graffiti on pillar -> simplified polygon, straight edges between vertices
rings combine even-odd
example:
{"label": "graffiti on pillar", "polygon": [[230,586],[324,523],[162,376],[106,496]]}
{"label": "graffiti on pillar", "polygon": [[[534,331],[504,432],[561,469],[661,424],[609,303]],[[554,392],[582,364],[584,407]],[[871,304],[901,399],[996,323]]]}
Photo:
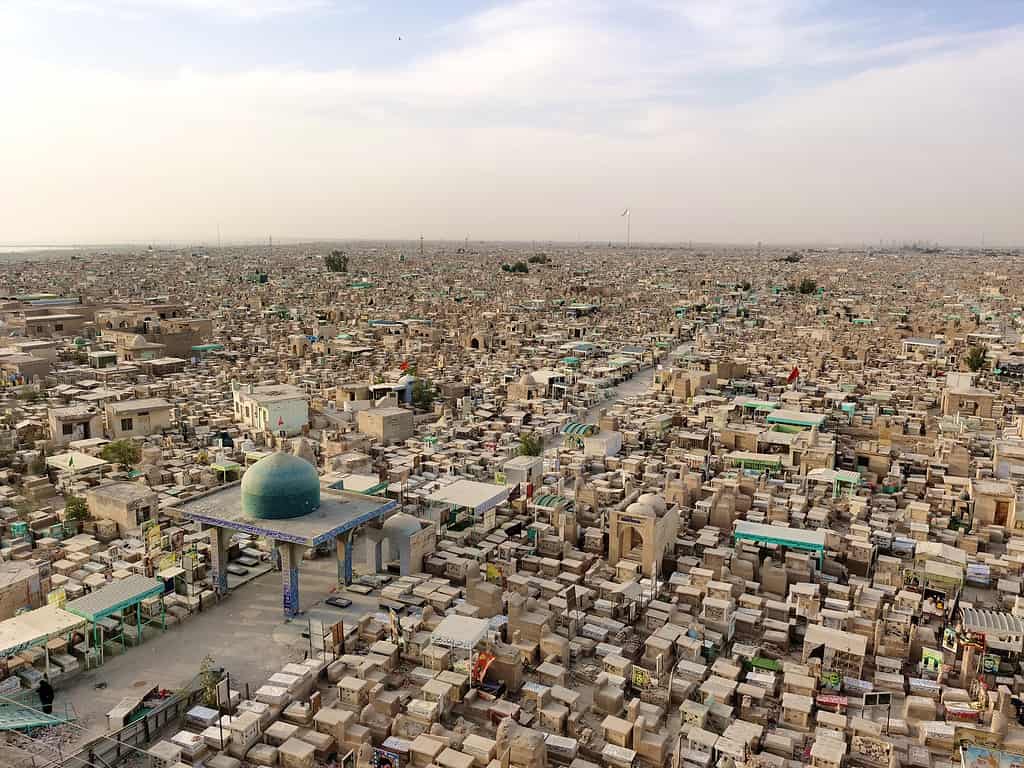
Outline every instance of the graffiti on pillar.
{"label": "graffiti on pillar", "polygon": [[211,556],[211,563],[213,574],[214,587],[218,595],[224,596],[228,592],[227,572],[226,568],[228,555],[225,544],[227,537],[218,529],[214,528],[210,530]]}
{"label": "graffiti on pillar", "polygon": [[345,559],[344,568],[344,584],[351,585],[353,578],[353,538],[351,532],[344,537],[344,555]]}
{"label": "graffiti on pillar", "polygon": [[283,603],[285,615],[294,616],[299,612],[299,589],[298,568],[290,567],[285,573],[283,589]]}

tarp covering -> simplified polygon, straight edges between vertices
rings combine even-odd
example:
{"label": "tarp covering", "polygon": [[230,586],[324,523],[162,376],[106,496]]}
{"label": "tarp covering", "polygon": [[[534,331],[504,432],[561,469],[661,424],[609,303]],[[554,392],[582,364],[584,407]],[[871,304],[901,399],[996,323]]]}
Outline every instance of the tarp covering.
{"label": "tarp covering", "polygon": [[55,637],[65,634],[85,625],[85,619],[54,606],[45,606],[0,622],[0,658],[9,656],[33,646],[40,645]]}

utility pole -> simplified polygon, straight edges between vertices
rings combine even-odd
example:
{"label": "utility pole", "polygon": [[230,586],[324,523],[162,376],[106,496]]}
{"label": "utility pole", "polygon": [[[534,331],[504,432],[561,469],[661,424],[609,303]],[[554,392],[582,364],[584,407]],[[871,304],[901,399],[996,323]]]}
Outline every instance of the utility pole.
{"label": "utility pole", "polygon": [[422,233],[420,237],[419,251],[419,255],[422,256],[424,251],[424,239],[422,235]]}

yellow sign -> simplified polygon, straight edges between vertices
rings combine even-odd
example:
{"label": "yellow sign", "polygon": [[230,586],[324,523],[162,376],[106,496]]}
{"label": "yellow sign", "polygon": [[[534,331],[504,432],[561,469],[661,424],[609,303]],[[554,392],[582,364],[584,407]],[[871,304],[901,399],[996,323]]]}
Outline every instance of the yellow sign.
{"label": "yellow sign", "polygon": [[54,606],[63,609],[67,603],[67,599],[66,590],[62,587],[50,592],[47,597],[47,602],[49,606]]}
{"label": "yellow sign", "polygon": [[160,560],[159,559],[158,571],[162,571],[176,566],[177,562],[176,556],[173,553],[162,556]]}
{"label": "yellow sign", "polygon": [[632,683],[634,687],[645,688],[651,685],[651,679],[649,671],[641,667],[634,665],[632,668]]}
{"label": "yellow sign", "polygon": [[160,525],[153,525],[147,530],[146,534],[147,548],[150,550],[159,549],[162,536]]}
{"label": "yellow sign", "polygon": [[501,573],[497,566],[489,562],[486,566],[486,580],[489,582],[499,584],[501,583]]}
{"label": "yellow sign", "polygon": [[496,471],[494,477],[495,483],[503,486],[506,482],[506,473],[500,471]]}

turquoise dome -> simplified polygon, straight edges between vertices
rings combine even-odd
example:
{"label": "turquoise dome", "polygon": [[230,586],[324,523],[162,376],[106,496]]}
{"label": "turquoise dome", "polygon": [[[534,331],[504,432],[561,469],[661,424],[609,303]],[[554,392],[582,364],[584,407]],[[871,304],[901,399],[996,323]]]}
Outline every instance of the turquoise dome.
{"label": "turquoise dome", "polygon": [[320,484],[316,468],[303,459],[288,453],[278,452],[257,461],[244,475],[241,483],[242,509],[247,516],[258,519],[285,519],[303,516],[320,507]]}

